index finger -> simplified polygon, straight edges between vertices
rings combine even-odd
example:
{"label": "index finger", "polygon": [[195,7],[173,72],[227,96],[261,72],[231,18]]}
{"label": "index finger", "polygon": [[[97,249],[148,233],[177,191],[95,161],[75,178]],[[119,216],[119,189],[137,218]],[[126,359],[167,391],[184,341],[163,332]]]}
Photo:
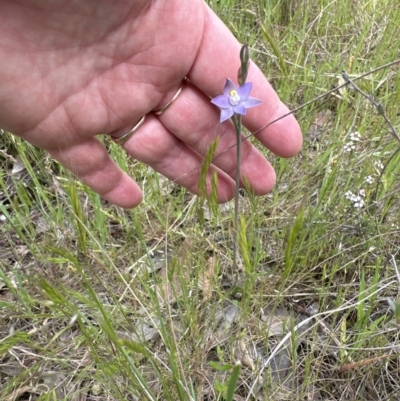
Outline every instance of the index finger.
{"label": "index finger", "polygon": [[[205,3],[206,11],[205,26],[202,42],[196,59],[189,74],[190,80],[200,89],[209,96],[214,97],[221,94],[226,78],[236,81],[237,73],[240,66],[239,54],[241,46],[229,30]],[[251,62],[247,81],[253,83],[253,88],[251,96],[262,100],[262,105],[249,109],[243,119],[244,125],[252,132],[256,131],[290,112],[289,109],[282,103],[262,72],[255,64]],[[288,115],[258,132],[256,136],[265,146],[278,156],[289,157],[296,155],[302,147],[302,135],[299,125],[293,115]]]}

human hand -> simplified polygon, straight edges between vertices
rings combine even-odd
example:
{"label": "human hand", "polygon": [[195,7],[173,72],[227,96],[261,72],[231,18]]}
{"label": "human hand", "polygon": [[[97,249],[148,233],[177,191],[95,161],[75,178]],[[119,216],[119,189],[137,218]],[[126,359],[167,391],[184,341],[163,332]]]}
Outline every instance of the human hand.
{"label": "human hand", "polygon": [[[141,191],[138,185],[115,164],[96,135],[110,133],[116,138],[127,132],[146,114],[146,120],[123,146],[130,156],[147,164],[170,179],[196,193],[202,159],[216,136],[220,137],[217,154],[235,144],[235,131],[231,122],[219,123],[219,110],[211,104],[209,97],[220,95],[226,78],[235,79],[238,70],[240,45],[226,27],[202,0],[134,0],[84,2],[79,0],[19,0],[2,0],[0,4],[0,95],[0,126],[48,152],[102,197],[121,207],[134,207],[141,202]],[[243,119],[244,125],[253,132],[288,112],[258,68],[252,63],[247,80],[253,82],[252,96],[262,100],[262,105],[247,112]],[[299,150],[302,142],[300,129],[293,116],[288,116],[260,131],[256,136],[272,152],[283,157],[294,156]],[[264,194],[271,190],[275,182],[275,173],[268,161],[249,141],[244,141],[242,151],[241,173],[256,194]],[[234,196],[235,148],[231,149],[215,159],[208,178],[216,171],[218,178],[218,201],[223,202]],[[168,103],[181,85],[185,76],[189,78],[180,95],[162,115],[156,117],[152,112]]]}

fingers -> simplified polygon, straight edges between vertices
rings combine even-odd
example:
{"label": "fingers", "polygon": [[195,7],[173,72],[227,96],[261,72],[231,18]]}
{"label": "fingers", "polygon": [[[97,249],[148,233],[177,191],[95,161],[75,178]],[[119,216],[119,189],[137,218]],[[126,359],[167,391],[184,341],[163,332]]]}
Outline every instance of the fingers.
{"label": "fingers", "polygon": [[[169,131],[165,127],[158,118],[152,115],[148,115],[145,122],[140,128],[123,146],[126,151],[134,158],[147,164],[157,171],[171,180],[185,187],[193,193],[199,194],[199,189],[198,187],[203,159],[198,153],[189,147],[182,141]],[[211,190],[211,183],[212,175],[216,172],[218,179],[218,194],[217,200],[220,202],[225,202],[231,199],[234,195],[234,181],[229,176],[216,166],[211,166],[207,174],[207,189],[209,194]]]}
{"label": "fingers", "polygon": [[[225,172],[234,180],[237,165],[236,158],[236,135],[232,122],[219,123],[219,111],[210,102],[209,98],[191,84],[186,83],[179,97],[173,102],[168,110],[159,117],[163,125],[186,145],[205,158],[209,147],[216,137],[219,137],[219,145],[212,163]],[[249,140],[242,141],[242,157],[241,174],[255,194],[260,195],[268,193],[275,184],[275,173],[272,167],[259,150],[254,147]]]}
{"label": "fingers", "polygon": [[[219,124],[219,111],[213,107],[205,95],[191,84],[185,84],[179,96],[171,104],[167,111],[157,117],[151,114],[147,115],[145,122],[123,146],[132,157],[149,165],[168,178],[187,188],[192,193],[199,194],[198,182],[200,177],[201,165],[210,145],[217,134],[220,138],[220,143],[216,153],[222,153],[215,160],[207,175],[207,188],[210,193],[212,176],[215,172],[218,177],[218,202],[229,201],[234,195],[234,179],[236,168],[236,142],[234,129],[231,123]],[[137,206],[141,200],[141,192],[137,184],[116,166],[107,153],[103,145],[96,139],[89,139],[62,150],[51,151],[52,155],[90,187],[104,198],[119,206],[127,208]],[[256,194],[263,194],[269,192],[275,183],[275,173],[271,166],[261,153],[248,141],[244,141],[241,173]]]}
{"label": "fingers", "polygon": [[101,142],[94,138],[60,150],[48,152],[64,166],[70,170],[87,185],[105,199],[118,206],[125,208],[132,208],[138,205],[142,199],[142,194],[138,185],[125,173],[118,167],[110,157]]}
{"label": "fingers", "polygon": [[[71,171],[82,181],[105,199],[118,206],[125,208],[134,208],[142,201],[142,194],[140,186],[118,167],[110,157],[101,142],[94,138],[61,150],[49,151],[50,155]],[[183,186],[193,193],[199,194],[198,184],[200,176],[200,169],[202,158],[164,128],[156,117],[149,115],[141,128],[124,146],[125,150],[133,157],[149,165],[161,174]],[[234,182],[229,176],[213,165],[209,170],[206,180],[208,193],[211,193],[211,185],[212,175],[216,172],[218,179],[218,192],[217,199],[220,203],[230,200],[234,195]]]}
{"label": "fingers", "polygon": [[[220,95],[226,78],[230,78],[235,81],[240,64],[239,57],[240,45],[229,30],[215,14],[204,4],[207,9],[207,16],[203,39],[197,58],[189,74],[190,80],[205,93],[212,97]],[[280,101],[277,95],[268,82],[265,77],[255,64],[251,63],[247,81],[253,82],[253,90],[250,96],[263,100],[261,105],[248,110],[246,115],[243,119],[245,126],[252,132],[256,131],[280,117],[288,113],[288,109]],[[298,153],[302,144],[302,139],[300,127],[293,116],[289,115],[257,133],[257,138],[269,149],[276,154],[283,157],[291,157]]]}

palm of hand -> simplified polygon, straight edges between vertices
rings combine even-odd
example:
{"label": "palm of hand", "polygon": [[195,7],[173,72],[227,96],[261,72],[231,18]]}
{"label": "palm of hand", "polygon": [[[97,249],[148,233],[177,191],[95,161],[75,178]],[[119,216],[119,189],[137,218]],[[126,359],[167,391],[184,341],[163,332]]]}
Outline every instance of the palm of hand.
{"label": "palm of hand", "polygon": [[[6,128],[45,149],[60,148],[60,136],[65,137],[65,145],[69,146],[100,133],[106,133],[127,127],[160,104],[165,94],[179,85],[194,61],[201,38],[203,26],[201,5],[200,1],[180,2],[179,12],[174,11],[177,7],[176,1],[170,0],[160,7],[146,7],[147,0],[126,3],[107,1],[93,3],[91,10],[84,2],[70,2],[60,1],[49,9],[47,4],[40,9],[22,7],[6,3],[1,6],[6,26],[12,33],[1,47],[4,58],[9,58],[6,51],[13,46],[13,56],[6,69],[0,70],[1,80],[9,83],[0,93],[1,104],[5,105],[0,112],[0,121],[7,121]],[[15,93],[25,93],[30,95],[15,98]],[[15,17],[22,19],[21,25],[16,25]],[[7,20],[7,13],[12,12],[13,20]],[[22,24],[24,31],[19,31]],[[154,26],[161,27],[155,31]]]}

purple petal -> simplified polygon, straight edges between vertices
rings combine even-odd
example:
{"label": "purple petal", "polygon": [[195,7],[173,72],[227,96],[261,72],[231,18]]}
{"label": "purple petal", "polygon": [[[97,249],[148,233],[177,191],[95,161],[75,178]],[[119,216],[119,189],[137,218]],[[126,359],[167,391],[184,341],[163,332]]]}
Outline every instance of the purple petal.
{"label": "purple petal", "polygon": [[238,89],[237,87],[237,92],[241,99],[242,100],[246,100],[249,96],[252,89],[252,84],[251,82],[247,82],[239,87]]}
{"label": "purple petal", "polygon": [[220,122],[221,123],[227,120],[232,117],[234,113],[233,108],[229,107],[231,108],[221,109]]}
{"label": "purple petal", "polygon": [[233,107],[233,109],[234,113],[244,115],[246,114],[246,107],[241,103],[239,103],[239,104]]}
{"label": "purple petal", "polygon": [[249,98],[245,100],[240,103],[241,104],[246,108],[249,108],[254,107],[262,103],[262,101],[258,99],[251,97],[249,97]]}
{"label": "purple petal", "polygon": [[234,83],[228,78],[227,77],[223,91],[223,93],[227,98],[229,95],[229,94],[232,90],[236,90],[236,87]]}
{"label": "purple petal", "polygon": [[230,107],[230,105],[229,98],[223,95],[219,95],[211,100],[211,104],[212,103],[220,108],[224,109]]}

